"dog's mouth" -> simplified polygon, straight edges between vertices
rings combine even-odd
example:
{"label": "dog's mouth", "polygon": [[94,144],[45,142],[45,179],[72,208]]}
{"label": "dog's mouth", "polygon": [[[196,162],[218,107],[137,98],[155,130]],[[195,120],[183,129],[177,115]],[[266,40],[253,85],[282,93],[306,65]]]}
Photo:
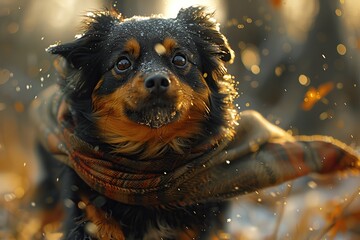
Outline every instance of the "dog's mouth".
{"label": "dog's mouth", "polygon": [[180,111],[174,106],[176,105],[161,103],[151,103],[151,102],[140,108],[135,110],[129,109],[126,110],[126,114],[129,119],[139,124],[145,125],[151,128],[160,128],[168,124],[177,120],[180,115]]}

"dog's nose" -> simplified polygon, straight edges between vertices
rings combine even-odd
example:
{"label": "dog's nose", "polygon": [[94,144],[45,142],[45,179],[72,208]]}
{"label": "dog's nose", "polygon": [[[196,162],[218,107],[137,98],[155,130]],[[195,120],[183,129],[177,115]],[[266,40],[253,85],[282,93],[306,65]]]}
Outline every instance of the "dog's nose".
{"label": "dog's nose", "polygon": [[144,83],[145,87],[150,93],[155,94],[160,94],[166,92],[170,85],[170,81],[168,77],[160,74],[156,74],[158,75],[152,75],[145,79]]}

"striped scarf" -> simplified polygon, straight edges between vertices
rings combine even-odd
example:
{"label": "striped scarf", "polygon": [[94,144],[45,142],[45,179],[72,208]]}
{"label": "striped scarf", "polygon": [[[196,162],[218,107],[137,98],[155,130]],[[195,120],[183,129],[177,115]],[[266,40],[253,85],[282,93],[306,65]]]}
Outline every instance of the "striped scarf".
{"label": "striped scarf", "polygon": [[315,172],[320,173],[329,173],[340,170],[351,169],[360,169],[360,159],[358,154],[348,146],[329,137],[319,136],[305,136],[293,137],[284,131],[268,122],[256,112],[248,111],[240,113],[240,118],[235,137],[231,139],[220,139],[217,143],[177,159],[172,156],[149,160],[139,160],[123,157],[114,156],[106,152],[102,152],[97,146],[93,146],[76,136],[64,117],[68,110],[66,100],[56,84],[45,91],[33,103],[31,109],[31,115],[38,130],[39,139],[48,151],[53,154],[55,158],[72,168],[90,187],[109,198],[126,204],[151,206],[174,205],[186,206],[191,204],[212,201],[217,201],[252,192]]}

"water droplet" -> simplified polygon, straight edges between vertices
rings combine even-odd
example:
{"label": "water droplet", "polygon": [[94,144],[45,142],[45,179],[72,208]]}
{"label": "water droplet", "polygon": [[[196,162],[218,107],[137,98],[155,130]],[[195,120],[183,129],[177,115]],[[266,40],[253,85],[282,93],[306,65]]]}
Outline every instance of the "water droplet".
{"label": "water droplet", "polygon": [[64,200],[64,205],[68,208],[72,208],[74,206],[74,202],[70,199],[68,198]]}
{"label": "water droplet", "polygon": [[85,231],[91,235],[95,235],[96,236],[98,232],[98,226],[95,224],[91,222],[87,222],[85,226]]}
{"label": "water droplet", "polygon": [[12,76],[13,78],[13,73],[11,72],[7,69],[0,69],[0,85],[3,84],[5,84]]}
{"label": "water droplet", "polygon": [[81,209],[85,209],[86,207],[86,203],[82,201],[79,201],[78,204],[78,208]]}
{"label": "water droplet", "polygon": [[[0,111],[2,111],[6,109],[6,104],[5,103],[1,103],[0,101]],[[0,144],[0,150],[2,146]]]}
{"label": "water droplet", "polygon": [[341,9],[337,8],[335,11],[336,16],[341,17],[342,16],[342,12]]}
{"label": "water droplet", "polygon": [[303,74],[301,74],[300,76],[299,74],[298,80],[300,84],[304,86],[308,86],[310,83],[310,78],[307,76]]}
{"label": "water droplet", "polygon": [[261,70],[259,66],[257,65],[252,65],[250,68],[251,72],[255,75],[258,75],[259,74]]}
{"label": "water droplet", "polygon": [[12,23],[8,24],[7,29],[10,34],[14,34],[18,32],[19,28],[20,27],[18,23],[14,22],[10,22]]}
{"label": "water droplet", "polygon": [[347,50],[345,45],[343,44],[338,44],[337,47],[337,51],[339,55],[345,55]]}
{"label": "water droplet", "polygon": [[164,55],[166,52],[166,48],[161,44],[159,43],[155,45],[154,48],[157,54],[160,55]]}
{"label": "water droplet", "polygon": [[7,202],[9,202],[15,199],[16,199],[16,195],[13,193],[8,193],[4,195],[4,200]]}
{"label": "water droplet", "polygon": [[329,114],[326,112],[322,112],[319,117],[321,121],[322,120],[325,120],[329,118]]}
{"label": "water droplet", "polygon": [[327,65],[326,63],[322,65],[324,71],[326,71],[328,68],[329,67],[328,64]]}

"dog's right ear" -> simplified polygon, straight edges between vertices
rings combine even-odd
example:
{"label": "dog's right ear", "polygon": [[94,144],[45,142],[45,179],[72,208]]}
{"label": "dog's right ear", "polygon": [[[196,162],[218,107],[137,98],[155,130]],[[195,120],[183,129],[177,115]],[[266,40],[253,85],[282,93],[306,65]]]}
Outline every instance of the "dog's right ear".
{"label": "dog's right ear", "polygon": [[77,38],[75,41],[63,44],[57,44],[50,46],[46,51],[52,54],[56,54],[61,56],[67,61],[68,65],[76,69],[80,69],[91,64],[96,59],[96,55],[101,48],[104,41],[115,24],[122,21],[121,14],[113,11],[106,11],[104,12],[92,12],[87,14],[87,17],[84,22],[85,30],[81,37]]}

